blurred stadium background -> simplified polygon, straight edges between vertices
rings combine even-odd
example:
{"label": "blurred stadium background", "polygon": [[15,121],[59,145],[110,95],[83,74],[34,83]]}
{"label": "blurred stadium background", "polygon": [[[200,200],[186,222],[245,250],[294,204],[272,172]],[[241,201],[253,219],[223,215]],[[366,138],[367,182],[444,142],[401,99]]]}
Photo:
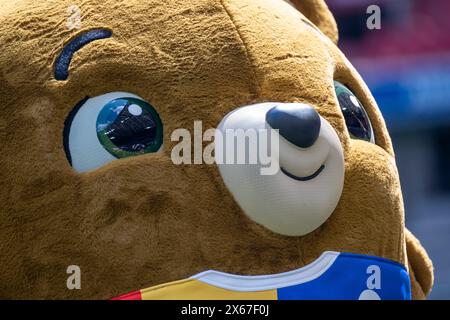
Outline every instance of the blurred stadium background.
{"label": "blurred stadium background", "polygon": [[[340,29],[340,47],[363,76],[375,97],[384,115],[394,143],[404,196],[406,212],[406,225],[419,238],[433,260],[435,269],[435,284],[430,299],[450,299],[450,32],[450,0],[326,0],[335,15]],[[366,12],[367,6],[377,4],[381,9],[381,30],[370,30],[365,26],[368,16]]]}

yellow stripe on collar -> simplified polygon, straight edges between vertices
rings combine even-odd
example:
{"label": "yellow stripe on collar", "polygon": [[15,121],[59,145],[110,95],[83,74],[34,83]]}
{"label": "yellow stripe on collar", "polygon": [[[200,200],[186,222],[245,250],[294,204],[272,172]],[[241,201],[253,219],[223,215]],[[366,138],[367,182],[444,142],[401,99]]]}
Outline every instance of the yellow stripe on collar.
{"label": "yellow stripe on collar", "polygon": [[142,300],[277,300],[277,289],[272,290],[252,292],[245,292],[233,291],[216,287],[194,279],[187,279],[185,280],[177,281],[141,290],[141,294]]}

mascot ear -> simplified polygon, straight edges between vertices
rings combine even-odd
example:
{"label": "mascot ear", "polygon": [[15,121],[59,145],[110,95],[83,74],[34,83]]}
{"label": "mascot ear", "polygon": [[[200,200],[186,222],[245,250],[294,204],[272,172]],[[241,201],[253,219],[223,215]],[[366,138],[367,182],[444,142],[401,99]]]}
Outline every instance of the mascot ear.
{"label": "mascot ear", "polygon": [[336,44],[338,43],[338,30],[336,22],[332,14],[329,9],[324,0],[286,0],[291,4],[313,23],[328,37]]}
{"label": "mascot ear", "polygon": [[407,255],[409,266],[409,272],[411,277],[413,298],[416,299],[425,299],[430,292],[434,281],[433,266],[431,261],[421,244],[410,231],[406,229],[405,232]]}

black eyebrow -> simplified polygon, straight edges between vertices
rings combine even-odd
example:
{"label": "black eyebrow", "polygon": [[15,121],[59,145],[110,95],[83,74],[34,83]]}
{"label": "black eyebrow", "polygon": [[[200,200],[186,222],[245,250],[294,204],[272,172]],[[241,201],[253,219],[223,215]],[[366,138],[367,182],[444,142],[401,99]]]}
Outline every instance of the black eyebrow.
{"label": "black eyebrow", "polygon": [[110,38],[112,35],[112,31],[107,29],[93,29],[82,33],[77,36],[65,45],[55,62],[54,69],[54,76],[56,80],[63,81],[68,79],[69,73],[69,68],[73,55],[79,50],[86,45],[93,41],[103,39]]}

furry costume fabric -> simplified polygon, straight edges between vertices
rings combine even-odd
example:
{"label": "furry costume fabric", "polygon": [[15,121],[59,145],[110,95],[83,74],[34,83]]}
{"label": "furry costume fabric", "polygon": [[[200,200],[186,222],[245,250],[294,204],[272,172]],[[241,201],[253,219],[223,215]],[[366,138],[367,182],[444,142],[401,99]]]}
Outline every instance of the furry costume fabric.
{"label": "furry costume fabric", "polygon": [[[382,116],[369,90],[357,72],[337,47],[337,27],[323,0],[296,0],[289,4],[280,0],[74,0],[0,0],[0,138],[0,298],[82,298],[107,299],[138,289],[185,278],[208,269],[247,275],[273,274],[299,268],[310,263],[327,250],[366,254],[387,258],[408,266],[415,299],[425,298],[432,288],[432,265],[421,245],[405,228],[402,194],[391,141]],[[333,126],[339,137],[345,155],[345,184],[339,204],[329,219],[312,233],[299,237],[289,237],[274,233],[248,218],[228,190],[215,165],[173,165],[169,154],[173,146],[170,135],[177,127],[193,130],[194,120],[202,120],[204,128],[215,128],[226,114],[240,106],[265,101],[302,102],[310,104]],[[164,124],[164,148],[162,152],[117,160],[90,172],[76,173],[68,162],[63,146],[64,124],[73,107],[86,96],[92,97],[115,91],[131,92],[150,102],[158,111]],[[336,80],[350,86],[366,108],[374,128],[377,144],[351,139],[335,95],[334,84]],[[54,78],[54,62],[64,46],[83,31],[100,28],[110,30],[112,37],[87,44],[73,56],[67,80],[59,81]],[[82,271],[82,289],[70,291],[66,286],[68,265],[79,265]],[[67,29],[68,6],[78,5],[81,11],[81,29]]]}

